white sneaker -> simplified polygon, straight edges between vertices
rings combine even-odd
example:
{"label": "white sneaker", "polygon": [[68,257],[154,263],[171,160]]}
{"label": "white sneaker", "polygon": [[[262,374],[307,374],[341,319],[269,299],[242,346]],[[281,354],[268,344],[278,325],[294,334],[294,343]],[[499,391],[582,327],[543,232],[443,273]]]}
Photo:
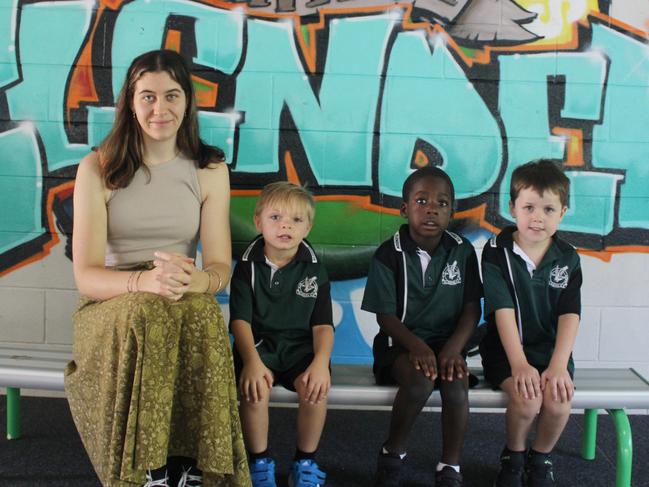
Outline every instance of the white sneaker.
{"label": "white sneaker", "polygon": [[184,468],[180,479],[177,487],[202,487],[203,476],[197,468],[193,467],[189,467],[185,470]]}
{"label": "white sneaker", "polygon": [[146,481],[143,487],[169,487],[169,480],[166,470],[165,473],[165,477],[162,479],[153,480],[151,476],[151,471],[147,469],[146,476]]}

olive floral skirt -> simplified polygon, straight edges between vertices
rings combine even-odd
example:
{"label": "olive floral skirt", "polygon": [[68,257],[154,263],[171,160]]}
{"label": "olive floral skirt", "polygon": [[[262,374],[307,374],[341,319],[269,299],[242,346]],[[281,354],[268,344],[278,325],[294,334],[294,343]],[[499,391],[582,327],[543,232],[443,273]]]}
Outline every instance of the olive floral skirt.
{"label": "olive floral skirt", "polygon": [[211,295],[188,293],[177,303],[151,293],[138,292],[121,295],[105,301],[82,299],[73,317],[75,335],[73,357],[65,371],[65,387],[73,418],[89,457],[103,485],[113,487],[131,487],[144,484],[146,470],[158,468],[166,464],[168,455],[195,458],[204,476],[204,486],[250,486],[250,481],[238,412],[237,397],[229,338],[219,306]]}

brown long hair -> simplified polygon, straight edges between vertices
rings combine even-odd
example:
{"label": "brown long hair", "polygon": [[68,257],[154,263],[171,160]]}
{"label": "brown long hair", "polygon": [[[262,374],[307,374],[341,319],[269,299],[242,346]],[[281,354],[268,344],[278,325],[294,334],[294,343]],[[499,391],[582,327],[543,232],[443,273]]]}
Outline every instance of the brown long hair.
{"label": "brown long hair", "polygon": [[114,123],[110,132],[98,148],[101,162],[101,176],[107,188],[114,189],[126,187],[131,181],[135,173],[143,164],[143,139],[138,121],[133,117],[131,106],[136,82],[147,72],[166,72],[183,89],[187,102],[186,114],[178,131],[176,144],[180,152],[197,162],[198,168],[203,168],[212,162],[224,161],[224,154],[221,149],[207,145],[200,139],[196,104],[190,70],[181,55],[172,50],[155,50],[143,54],[135,58],[128,69],[124,84],[120,92],[116,106]]}

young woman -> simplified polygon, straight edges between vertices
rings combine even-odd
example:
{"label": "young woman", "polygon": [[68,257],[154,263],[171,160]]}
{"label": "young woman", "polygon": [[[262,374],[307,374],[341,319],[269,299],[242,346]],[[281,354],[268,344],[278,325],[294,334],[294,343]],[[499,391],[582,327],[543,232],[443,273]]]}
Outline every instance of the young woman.
{"label": "young woman", "polygon": [[[250,483],[237,409],[237,399],[229,340],[220,309],[213,295],[225,287],[230,276],[229,179],[222,151],[205,145],[199,138],[197,115],[190,72],[179,53],[160,49],[141,55],[132,62],[118,99],[114,127],[98,149],[87,155],[78,166],[74,198],[73,258],[75,279],[82,298],[74,317],[75,339],[72,361],[66,369],[66,391],[75,423],[99,478],[105,486],[184,486],[213,485],[246,486]],[[194,264],[199,239],[202,246],[202,270]]]}

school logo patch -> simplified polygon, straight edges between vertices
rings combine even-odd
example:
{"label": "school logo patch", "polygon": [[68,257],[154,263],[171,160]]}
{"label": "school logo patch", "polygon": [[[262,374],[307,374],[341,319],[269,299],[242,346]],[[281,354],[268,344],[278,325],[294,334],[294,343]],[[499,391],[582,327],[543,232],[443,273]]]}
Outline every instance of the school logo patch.
{"label": "school logo patch", "polygon": [[549,286],[555,288],[560,289],[564,289],[567,287],[569,279],[568,266],[560,267],[557,265],[551,270],[549,278]]}
{"label": "school logo patch", "polygon": [[307,298],[316,298],[318,291],[317,276],[312,277],[307,277],[299,282],[296,290],[296,294],[302,297]]}
{"label": "school logo patch", "polygon": [[456,260],[451,264],[447,263],[443,271],[441,280],[443,285],[449,285],[453,286],[461,284],[462,282],[460,271]]}

